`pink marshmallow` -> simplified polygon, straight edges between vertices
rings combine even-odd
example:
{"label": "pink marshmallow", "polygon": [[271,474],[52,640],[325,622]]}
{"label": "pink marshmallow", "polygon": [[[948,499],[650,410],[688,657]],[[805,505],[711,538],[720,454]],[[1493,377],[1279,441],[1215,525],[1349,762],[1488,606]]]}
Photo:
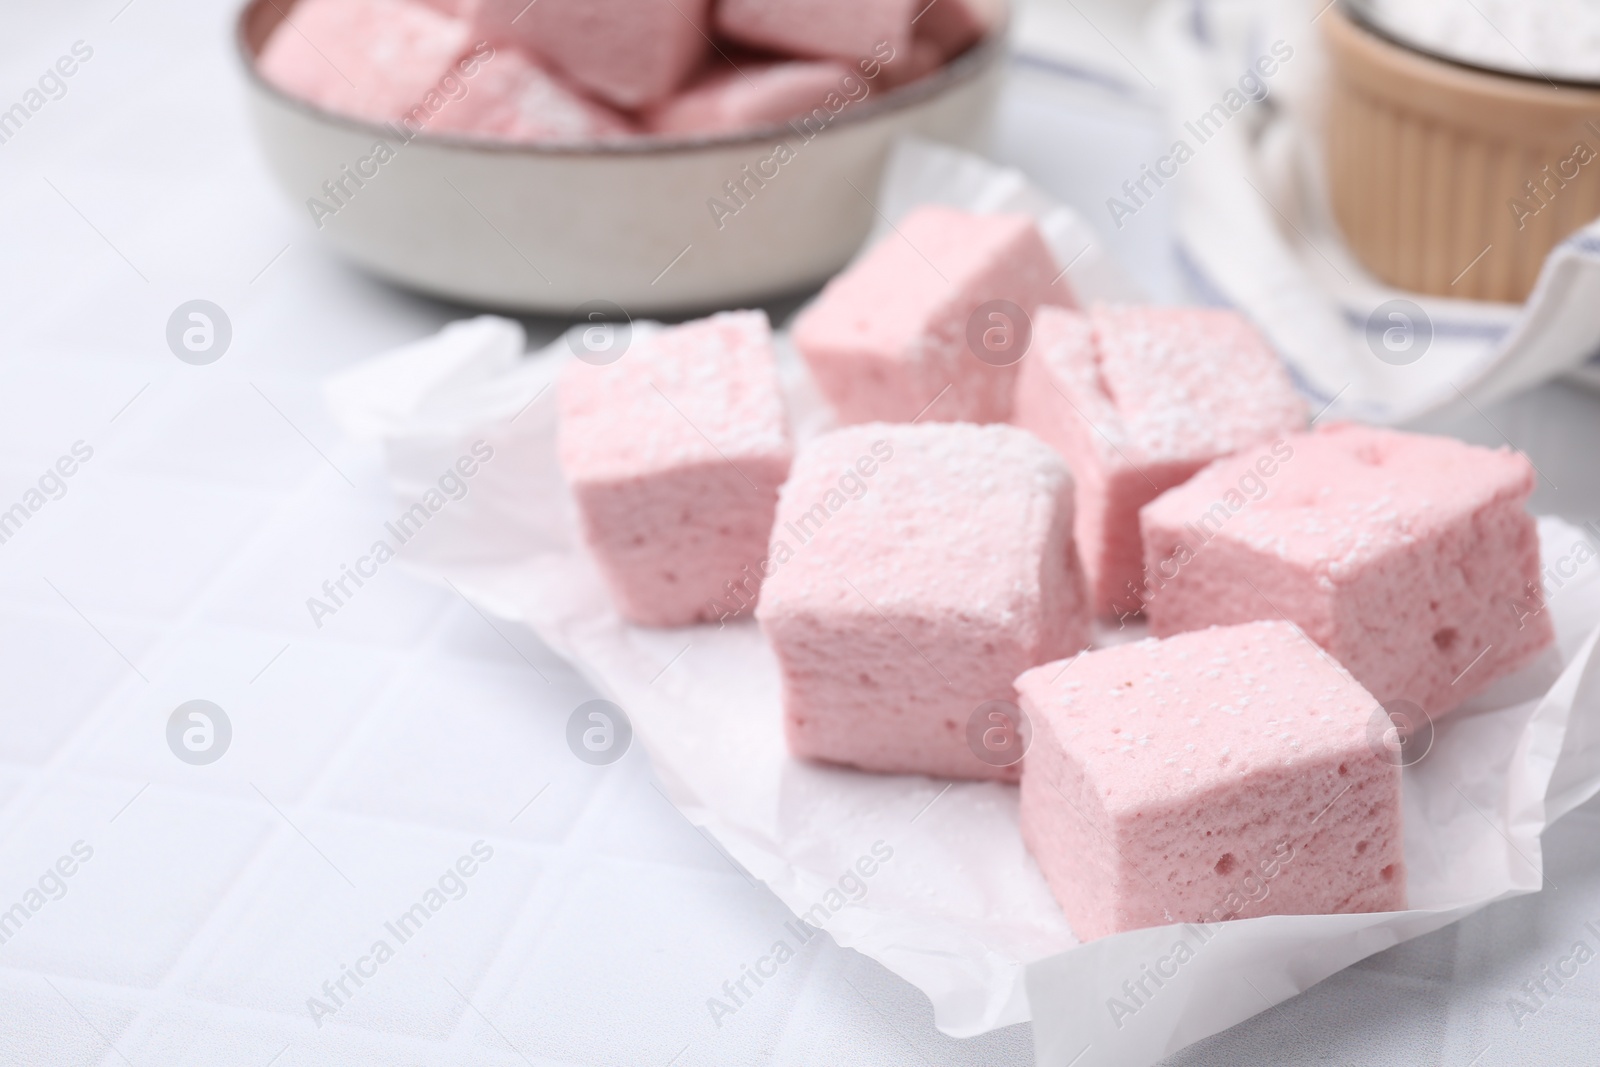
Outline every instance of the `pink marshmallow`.
{"label": "pink marshmallow", "polygon": [[421,0],[444,14],[470,22],[475,20],[484,0]]}
{"label": "pink marshmallow", "polygon": [[494,41],[518,44],[585,90],[616,107],[634,111],[664,99],[686,82],[709,52],[710,0],[538,0],[530,6],[527,0],[482,0],[476,23],[479,33]]}
{"label": "pink marshmallow", "polygon": [[1015,781],[1020,769],[980,758],[968,739],[969,724],[987,702],[1014,700],[1013,680],[1024,668],[1084,648],[1090,628],[1072,535],[1072,481],[1061,459],[1029,435],[1008,426],[868,424],[827,433],[802,447],[780,499],[757,616],[781,666],[786,737],[793,755],[881,772]]}
{"label": "pink marshmallow", "polygon": [[942,66],[946,57],[938,45],[919,34],[914,36],[908,48],[897,57],[896,61],[885,66],[886,84],[890,87],[911,83],[931,73]]}
{"label": "pink marshmallow", "polygon": [[619,113],[581,95],[522,54],[516,47],[502,45],[481,65],[477,74],[466,82],[467,95],[444,108],[430,126],[430,130],[474,134],[503,140],[529,142],[581,142],[621,138],[633,134],[632,124]]}
{"label": "pink marshmallow", "polygon": [[912,21],[920,7],[920,0],[719,0],[716,13],[717,29],[728,37],[743,44],[801,56],[855,60],[874,55],[882,63],[906,51],[910,44]]}
{"label": "pink marshmallow", "polygon": [[1535,521],[1524,509],[1535,480],[1529,462],[1517,452],[1472,447],[1455,440],[1341,423],[1215,462],[1184,485],[1149,503],[1141,513],[1147,565],[1146,613],[1157,635],[1269,617],[1291,619],[1382,701],[1408,700],[1436,718],[1532,659],[1554,639],[1540,595],[1540,554]]}
{"label": "pink marshmallow", "polygon": [[[1009,416],[1025,324],[1014,322],[1000,312],[980,313],[981,305],[1008,300],[1029,317],[1042,301],[1072,302],[1064,279],[1051,285],[1059,270],[1033,219],[1019,214],[978,215],[940,206],[926,206],[912,212],[844,272],[834,278],[796,321],[791,335],[825,396],[843,422],[882,421],[999,421]],[[1014,350],[996,355],[983,347],[1007,344]]]}
{"label": "pink marshmallow", "polygon": [[829,93],[839,91],[842,80],[852,73],[842,64],[823,61],[763,62],[739,62],[736,70],[728,67],[703,76],[680,93],[657,106],[645,116],[644,125],[649,131],[660,134],[729,133],[783,122],[819,108]]}
{"label": "pink marshmallow", "polygon": [[396,120],[421,107],[427,113],[433,100],[446,100],[440,84],[449,75],[459,78],[469,42],[469,25],[414,0],[300,0],[276,28],[258,57],[257,70],[267,81],[284,92],[339,114],[378,122]]}
{"label": "pink marshmallow", "polygon": [[[1274,914],[1318,914],[1400,910],[1406,906],[1400,772],[1371,723],[1387,721],[1373,697],[1287,622],[1262,622],[1113,647],[1028,671],[1016,683],[1034,732],[1021,783],[1021,832],[1076,935],[1085,941],[1136,928]],[[1204,927],[1187,935],[1208,941]]]}
{"label": "pink marshmallow", "polygon": [[917,34],[927,39],[936,47],[943,58],[952,57],[964,51],[995,28],[1004,16],[1006,0],[935,0],[916,17],[914,25]]}
{"label": "pink marshmallow", "polygon": [[1246,319],[1231,311],[1178,308],[1098,308],[1085,315],[1054,308],[1041,309],[1035,320],[1034,343],[1018,377],[1014,421],[1058,449],[1074,472],[1078,487],[1077,536],[1097,614],[1118,615],[1139,611],[1143,562],[1138,509],[1220,456],[1304,428],[1307,413],[1275,354]]}
{"label": "pink marshmallow", "polygon": [[669,627],[724,618],[755,599],[761,576],[755,566],[765,554],[780,485],[787,476],[792,450],[769,325],[763,311],[728,312],[650,333],[637,326],[631,345],[617,361],[601,367],[577,360],[565,369],[559,384],[559,458],[577,504],[583,535],[621,613],[635,623]]}

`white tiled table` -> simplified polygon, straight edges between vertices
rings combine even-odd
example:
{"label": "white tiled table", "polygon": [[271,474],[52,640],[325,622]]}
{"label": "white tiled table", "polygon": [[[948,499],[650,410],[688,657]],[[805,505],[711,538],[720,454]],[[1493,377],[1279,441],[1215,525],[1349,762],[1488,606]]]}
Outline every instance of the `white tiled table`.
{"label": "white tiled table", "polygon": [[[111,0],[10,9],[0,44],[0,108],[80,39],[95,55],[0,151],[4,238],[0,260],[0,511],[81,440],[94,454],[0,549],[0,905],[10,909],[79,840],[94,852],[0,948],[0,1064],[391,1064],[1031,1063],[1026,1026],[959,1043],[936,1033],[924,998],[874,963],[818,937],[719,1029],[704,1002],[779,935],[788,913],[738,872],[662,798],[639,751],[606,769],[579,764],[562,743],[565,716],[589,694],[570,670],[524,634],[493,627],[464,601],[386,568],[319,630],[304,602],[372,541],[391,508],[374,454],[340,440],[316,394],[325,375],[462,314],[371,282],[324,254],[303,218],[269,186],[246,129],[227,33],[228,5]],[[1314,1062],[1471,1063],[1589,1062],[1597,980],[1588,967],[1538,1016],[1514,1028],[1505,1001],[1600,916],[1600,807],[1589,805],[1550,835],[1551,889],[1381,955],[1172,1061],[1185,1064]],[[1158,135],[1137,104],[1071,90],[1037,72],[1020,71],[1005,101],[999,152],[1089,212]],[[1445,430],[1490,443],[1508,434],[1560,488],[1541,483],[1537,507],[1577,518],[1600,516],[1600,404],[1556,385]],[[196,296],[220,303],[234,326],[232,349],[210,367],[180,364],[163,342],[169,312]],[[206,767],[180,762],[166,746],[167,716],[196,697],[221,705],[234,728],[226,757]],[[1178,294],[1159,205],[1110,242],[1158,295]],[[481,840],[493,853],[404,944],[384,931]],[[307,1008],[381,937],[396,948],[319,1028]]]}

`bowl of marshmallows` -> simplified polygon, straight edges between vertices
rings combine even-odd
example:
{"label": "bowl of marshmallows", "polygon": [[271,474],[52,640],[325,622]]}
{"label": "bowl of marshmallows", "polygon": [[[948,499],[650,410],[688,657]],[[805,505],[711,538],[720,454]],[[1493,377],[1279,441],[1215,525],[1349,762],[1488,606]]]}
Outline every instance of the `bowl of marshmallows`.
{"label": "bowl of marshmallows", "polygon": [[238,15],[237,35],[258,139],[279,185],[323,237],[355,264],[389,281],[445,299],[511,310],[568,315],[661,314],[752,302],[809,289],[836,272],[860,246],[877,214],[873,199],[893,139],[908,133],[969,146],[982,138],[998,86],[1006,26],[1002,0],[666,0],[251,0]]}

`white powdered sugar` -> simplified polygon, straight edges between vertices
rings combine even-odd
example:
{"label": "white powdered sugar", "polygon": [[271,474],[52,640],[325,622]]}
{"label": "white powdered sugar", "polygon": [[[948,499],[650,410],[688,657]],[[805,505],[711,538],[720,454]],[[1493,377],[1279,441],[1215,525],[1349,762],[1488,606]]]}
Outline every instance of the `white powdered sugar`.
{"label": "white powdered sugar", "polygon": [[1600,0],[1355,0],[1354,9],[1381,30],[1416,48],[1472,65],[1553,80],[1600,82]]}

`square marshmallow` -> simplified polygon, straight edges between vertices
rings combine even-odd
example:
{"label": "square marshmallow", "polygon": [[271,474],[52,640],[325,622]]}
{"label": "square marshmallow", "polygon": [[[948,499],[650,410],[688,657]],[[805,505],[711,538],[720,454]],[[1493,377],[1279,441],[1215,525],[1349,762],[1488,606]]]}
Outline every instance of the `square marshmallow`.
{"label": "square marshmallow", "polygon": [[1020,768],[983,758],[969,741],[969,727],[991,701],[1014,701],[1013,680],[1023,669],[1085,647],[1090,627],[1071,532],[1073,482],[1061,459],[1030,435],[1009,426],[867,424],[828,433],[803,446],[781,497],[757,616],[781,664],[786,735],[792,754],[881,772],[1015,780]]}
{"label": "square marshmallow", "polygon": [[923,9],[915,21],[916,32],[937,47],[942,57],[947,58],[957,55],[986,35],[1005,18],[1005,0],[937,0]]}
{"label": "square marshmallow", "polygon": [[466,82],[466,95],[444,107],[428,127],[435,132],[463,133],[520,142],[583,142],[626,137],[633,132],[631,124],[619,113],[581,95],[512,46],[501,45],[479,67],[476,75]]}
{"label": "square marshmallow", "polygon": [[442,100],[441,81],[448,75],[461,76],[469,41],[469,24],[414,0],[301,0],[275,29],[258,57],[257,68],[264,79],[284,92],[336,113],[377,122],[396,120],[427,104],[430,93]]}
{"label": "square marshmallow", "polygon": [[852,61],[875,55],[881,62],[905,53],[910,45],[912,21],[921,6],[921,0],[719,0],[716,13],[717,29],[727,37],[746,45],[794,55]]}
{"label": "square marshmallow", "polygon": [[1097,615],[1116,615],[1138,611],[1143,560],[1138,509],[1222,455],[1305,428],[1306,410],[1274,353],[1247,320],[1233,311],[1184,308],[1098,307],[1086,314],[1053,308],[1041,309],[1035,320],[1033,344],[1019,374],[1013,421],[1039,436],[1063,454],[1078,484],[1077,538]]}
{"label": "square marshmallow", "polygon": [[942,66],[946,57],[936,42],[921,34],[916,34],[907,49],[893,64],[884,67],[887,87],[895,87],[910,83],[927,75]]}
{"label": "square marshmallow", "polygon": [[1141,516],[1147,563],[1146,613],[1157,635],[1280,616],[1293,621],[1384,703],[1405,699],[1435,718],[1534,658],[1554,637],[1540,598],[1540,555],[1536,524],[1524,507],[1534,485],[1534,471],[1519,453],[1470,446],[1452,439],[1338,423],[1287,438],[1268,453],[1249,451],[1220,461],[1145,507]]}
{"label": "square marshmallow", "polygon": [[825,396],[843,422],[928,420],[986,422],[1004,420],[1010,415],[1017,365],[1027,348],[1030,318],[1041,302],[1072,303],[1070,292],[1034,220],[1022,214],[973,214],[939,205],[917,208],[828,285],[796,321],[791,335]]}
{"label": "square marshmallow", "polygon": [[839,63],[824,61],[748,61],[740,59],[735,67],[725,67],[703,75],[679,93],[647,112],[643,121],[648,131],[660,134],[712,134],[736,132],[756,127],[781,123],[819,108],[830,92],[836,92],[851,72]]}
{"label": "square marshmallow", "polygon": [[1371,723],[1389,724],[1374,698],[1289,623],[1262,622],[1122,645],[1030,670],[1016,684],[1034,733],[1022,780],[1020,814],[1023,837],[1078,937],[1084,941],[1135,928],[1272,914],[1311,914],[1397,910],[1406,907],[1400,768]]}
{"label": "square marshmallow", "polygon": [[633,111],[664,99],[687,81],[709,52],[710,0],[539,0],[531,5],[525,0],[482,0],[475,24],[479,35],[523,47],[580,87],[616,107]]}
{"label": "square marshmallow", "polygon": [[559,383],[559,458],[577,503],[582,533],[622,614],[635,623],[658,626],[684,625],[737,613],[735,594],[754,600],[781,482],[787,477],[792,448],[768,322],[763,311],[718,313],[710,318],[648,333],[636,325],[631,345],[614,361],[602,366],[576,359],[564,370]]}

